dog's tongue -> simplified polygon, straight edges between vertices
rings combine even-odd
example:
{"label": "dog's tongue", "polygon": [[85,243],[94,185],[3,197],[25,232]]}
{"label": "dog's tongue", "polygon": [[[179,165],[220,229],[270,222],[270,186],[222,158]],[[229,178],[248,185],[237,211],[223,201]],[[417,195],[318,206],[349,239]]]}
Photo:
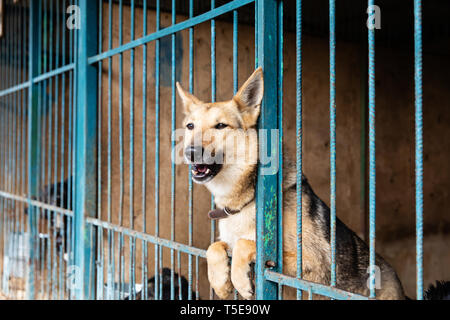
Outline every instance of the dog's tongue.
{"label": "dog's tongue", "polygon": [[196,168],[198,172],[203,173],[207,171],[207,166],[205,165],[197,165],[197,168]]}

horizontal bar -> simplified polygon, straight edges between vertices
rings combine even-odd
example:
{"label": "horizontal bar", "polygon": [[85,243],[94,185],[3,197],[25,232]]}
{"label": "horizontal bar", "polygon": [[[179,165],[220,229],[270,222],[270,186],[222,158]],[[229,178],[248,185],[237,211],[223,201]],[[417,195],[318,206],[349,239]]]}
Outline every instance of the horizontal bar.
{"label": "horizontal bar", "polygon": [[100,54],[88,58],[88,63],[93,64],[99,61],[113,56],[155,40],[159,39],[172,34],[189,28],[210,20],[244,6],[255,1],[253,0],[236,0],[202,14],[158,31],[125,44],[111,50],[106,51]]}
{"label": "horizontal bar", "polygon": [[25,89],[27,89],[30,85],[29,81],[22,83],[1,91],[0,92],[0,97],[2,97],[19,91]]}
{"label": "horizontal bar", "polygon": [[36,83],[45,80],[63,73],[74,69],[75,65],[75,63],[71,63],[64,66],[42,74],[38,76],[33,78],[33,83]]}
{"label": "horizontal bar", "polygon": [[[41,81],[45,80],[63,73],[74,69],[75,64],[74,63],[70,63],[70,64],[64,66],[45,73],[33,78],[33,84],[37,83]],[[30,85],[30,81],[27,81],[22,83],[1,91],[0,92],[0,97],[28,88]]]}
{"label": "horizontal bar", "polygon": [[86,223],[102,227],[102,228],[125,234],[125,235],[163,246],[201,257],[206,259],[206,250],[199,249],[195,247],[190,246],[173,241],[164,239],[141,232],[117,225],[91,217],[86,217]]}
{"label": "horizontal bar", "polygon": [[61,208],[53,205],[46,204],[36,200],[29,200],[28,198],[2,191],[0,191],[0,197],[13,200],[18,201],[25,203],[29,203],[31,205],[38,208],[45,209],[54,212],[56,212],[64,214],[68,216],[73,216],[73,211],[66,209]]}
{"label": "horizontal bar", "polygon": [[369,300],[368,297],[352,293],[339,289],[321,284],[315,283],[308,281],[292,277],[276,272],[266,269],[264,275],[267,280],[299,289],[304,291],[308,291],[317,294],[340,300]]}

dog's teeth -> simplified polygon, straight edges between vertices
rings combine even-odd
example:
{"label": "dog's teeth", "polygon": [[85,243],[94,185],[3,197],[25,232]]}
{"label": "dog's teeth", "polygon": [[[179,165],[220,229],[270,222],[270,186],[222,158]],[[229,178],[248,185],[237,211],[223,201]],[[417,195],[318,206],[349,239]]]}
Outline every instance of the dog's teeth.
{"label": "dog's teeth", "polygon": [[190,171],[195,175],[199,174],[198,173],[198,171],[192,170]]}
{"label": "dog's teeth", "polygon": [[208,168],[205,173],[205,174],[209,174],[210,173],[210,169]]}

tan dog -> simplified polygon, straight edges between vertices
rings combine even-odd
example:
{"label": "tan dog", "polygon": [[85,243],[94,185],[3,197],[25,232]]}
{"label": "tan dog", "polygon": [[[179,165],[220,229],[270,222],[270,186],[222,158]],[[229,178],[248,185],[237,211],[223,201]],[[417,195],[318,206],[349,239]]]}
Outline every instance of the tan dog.
{"label": "tan dog", "polygon": [[[231,100],[223,102],[205,103],[187,92],[177,83],[178,92],[183,102],[186,117],[183,124],[186,128],[184,145],[185,155],[192,168],[194,182],[204,184],[214,196],[217,210],[209,214],[214,218],[224,218],[219,220],[219,241],[212,244],[207,250],[208,278],[211,285],[220,298],[225,299],[232,293],[233,285],[245,299],[253,298],[253,285],[249,276],[251,263],[255,261],[256,253],[256,225],[255,190],[258,154],[258,138],[256,128],[263,96],[263,73],[260,67],[255,71]],[[329,209],[314,193],[304,176],[302,183],[303,263],[303,279],[324,284],[330,284],[331,247],[330,242],[330,216]],[[368,246],[352,231],[337,218],[336,225],[336,259],[337,287],[352,292],[368,295],[369,291],[367,286],[369,254]],[[284,274],[296,276],[296,168],[285,160],[283,191],[283,235],[283,254]],[[375,264],[379,267],[381,288],[376,291],[378,299],[404,299],[403,289],[395,272],[389,264],[377,255]],[[229,254],[232,256],[231,268],[229,264]]]}

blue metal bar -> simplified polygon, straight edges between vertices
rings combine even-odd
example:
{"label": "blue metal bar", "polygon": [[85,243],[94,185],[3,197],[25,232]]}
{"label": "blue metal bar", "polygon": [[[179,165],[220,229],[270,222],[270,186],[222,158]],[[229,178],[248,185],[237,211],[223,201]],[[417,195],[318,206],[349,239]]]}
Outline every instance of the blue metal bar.
{"label": "blue metal bar", "polygon": [[[123,226],[124,194],[124,160],[123,125],[123,55],[122,52],[119,56],[119,219],[119,225]],[[118,247],[119,255],[119,294],[123,294],[124,290],[123,286],[125,274],[124,273],[124,238],[122,233],[118,235],[119,239],[119,243]],[[119,0],[119,45],[123,45],[123,0]]]}
{"label": "blue metal bar", "polygon": [[[279,139],[279,155],[278,160],[279,164],[278,181],[278,233],[278,266],[277,270],[281,273],[283,272],[283,187],[282,189],[283,181],[283,43],[284,39],[283,34],[283,1],[279,1],[278,4],[278,73],[278,117]],[[278,286],[278,299],[283,299],[283,287],[280,283]]]}
{"label": "blue metal bar", "polygon": [[[297,0],[296,3],[296,163],[297,173],[296,177],[297,195],[297,213],[296,211],[297,219],[297,266],[296,275],[300,280],[302,277],[302,229],[302,144],[303,140],[302,133],[302,6],[302,0]],[[297,299],[302,299],[302,294],[301,290],[297,290]]]}
{"label": "blue metal bar", "polygon": [[[19,93],[16,93],[14,98],[13,113],[13,153],[11,158],[13,163],[12,178],[12,190],[14,193],[18,193],[18,189],[19,175],[18,171],[19,164],[18,153],[19,149],[18,145],[20,137],[20,131],[18,135],[18,115]],[[15,42],[14,55],[15,62],[14,71],[15,71],[14,78],[14,83],[18,83],[19,77],[20,63],[21,59],[15,57],[19,57],[19,46],[20,42],[19,23],[20,18],[18,4],[14,11],[14,44]],[[17,257],[19,253],[18,242],[18,231],[19,227],[18,222],[18,214],[17,210],[21,205],[17,206],[15,201],[11,202],[13,218],[13,225],[12,250]],[[17,289],[15,294],[17,297]]]}
{"label": "blue metal bar", "polygon": [[113,56],[144,44],[164,37],[189,28],[210,20],[244,6],[255,1],[256,0],[234,0],[224,5],[192,18],[162,29],[157,29],[157,31],[141,38],[129,42],[123,45],[99,54],[90,57],[87,61],[91,64],[95,63],[99,61]]}
{"label": "blue metal bar", "polygon": [[416,295],[418,300],[423,300],[423,133],[422,88],[422,0],[414,0],[414,32],[415,54],[415,141],[416,185],[416,269]]}
{"label": "blue metal bar", "polygon": [[[368,28],[368,39],[369,61],[369,107],[369,243],[370,255],[369,259],[370,275],[369,287],[370,291],[370,298],[375,298],[375,232],[376,224],[375,226],[376,208],[376,170],[375,147],[375,28]],[[374,0],[369,0],[368,3],[370,9],[374,4]]]}
{"label": "blue metal bar", "polygon": [[[49,78],[49,96],[47,110],[48,126],[47,153],[48,151],[47,160],[47,186],[51,186],[52,176],[52,167],[57,165],[53,163],[52,155],[54,152],[52,144],[53,140],[53,98],[54,100],[53,91],[53,78]],[[47,299],[50,299],[51,284],[53,283],[53,279],[51,277],[51,267],[52,263],[51,248],[51,241],[50,237],[51,231],[51,226],[50,222],[54,217],[53,212],[46,210],[47,220],[47,233],[49,237],[47,240],[47,247],[46,251],[47,255],[47,272],[46,279],[47,287],[46,291]],[[50,1],[49,18],[49,70],[53,70],[53,58],[54,46],[53,42],[54,32],[54,23],[53,19],[54,1]]]}
{"label": "blue metal bar", "polygon": [[[29,212],[28,217],[28,232],[30,236],[29,251],[29,268],[27,274],[27,285],[26,289],[27,299],[35,299],[35,255],[36,237],[37,235],[35,213],[36,209],[31,204],[31,199],[38,196],[38,173],[39,169],[38,162],[38,151],[39,147],[37,137],[38,127],[37,129],[38,119],[38,87],[35,85],[30,85],[28,91],[28,176],[28,192],[27,196]],[[41,43],[39,40],[41,21],[40,11],[42,2],[40,0],[30,2],[29,13],[29,59],[28,63],[29,73],[29,79],[31,79],[41,72],[41,61],[40,57],[41,51]]]}
{"label": "blue metal bar", "polygon": [[233,94],[236,94],[238,90],[238,11],[234,9],[233,14]]}
{"label": "blue metal bar", "polygon": [[[129,197],[130,201],[129,214],[129,219],[130,228],[134,229],[134,76],[135,78],[134,69],[134,62],[135,54],[134,49],[131,49],[130,56],[130,90],[129,94],[130,100],[130,132],[129,169]],[[135,239],[130,237],[130,272],[129,276],[130,280],[130,299],[135,300],[135,294]],[[131,27],[130,34],[131,40],[134,40],[135,28],[134,21],[135,23],[135,1],[132,0],[130,9],[131,13]]]}
{"label": "blue metal bar", "polygon": [[[160,41],[158,37],[156,41],[155,50],[155,201],[155,236],[159,238],[159,198],[160,174],[159,170],[160,154]],[[155,248],[155,263],[154,267],[155,281],[155,289],[154,296],[157,300],[159,296],[159,287],[160,277],[156,276],[159,274],[158,265],[159,250],[163,250],[156,243]],[[156,5],[156,32],[160,31],[160,0],[157,0]]]}
{"label": "blue metal bar", "polygon": [[[147,153],[147,81],[147,44],[143,44],[143,65],[142,88],[142,117],[143,121],[142,136],[142,175],[142,232],[146,233],[147,230],[146,225],[146,213],[147,175],[146,171]],[[147,300],[148,294],[148,286],[146,284],[148,276],[148,266],[147,262],[148,256],[148,249],[146,241],[142,241],[142,281],[143,287],[141,292],[142,300]],[[147,35],[147,0],[144,0],[143,5],[143,36]]]}
{"label": "blue metal bar", "polygon": [[[35,84],[51,78],[64,73],[68,71],[73,70],[75,65],[74,63],[71,63],[55,69],[48,72],[42,73],[33,77],[32,79],[32,83]],[[2,97],[10,94],[30,87],[30,81],[26,81],[19,84],[17,84],[1,91],[0,92],[0,97]]]}
{"label": "blue metal bar", "polygon": [[[215,26],[215,20],[211,18],[211,102],[216,102],[216,63],[215,56],[216,52],[215,42],[216,36],[215,31],[216,33]],[[215,221],[212,219],[210,223],[210,243],[213,243],[215,240],[216,228]],[[213,210],[215,206],[214,200],[214,196],[211,194],[211,210]],[[211,0],[211,13],[215,7],[215,0]],[[210,286],[210,299],[213,299],[213,290]],[[190,291],[190,286],[189,289]]]}
{"label": "blue metal bar", "polygon": [[[175,52],[176,46],[176,32],[171,35],[172,48],[171,53],[171,91],[172,95],[171,108],[171,131],[174,132],[176,128],[176,91],[175,87],[176,77],[176,56]],[[176,201],[175,190],[176,180],[175,163],[173,160],[171,163],[171,219],[170,226],[171,240],[175,242],[175,219]],[[171,300],[175,300],[174,273],[174,260],[175,258],[173,249],[171,249],[171,277],[170,294]],[[172,0],[172,25],[176,25],[176,4],[175,0]],[[171,138],[171,150],[175,150],[175,140]]]}
{"label": "blue metal bar", "polygon": [[[277,172],[263,174],[261,173],[264,166],[269,166],[272,164],[264,165],[259,162],[258,169],[258,178],[256,192],[256,254],[256,299],[277,299],[278,287],[275,283],[266,280],[264,276],[264,270],[267,268],[266,263],[271,260],[277,264],[278,210],[278,186],[278,181]],[[259,121],[259,130],[264,129],[267,134],[267,140],[269,144],[274,137],[270,129],[278,129],[278,68],[277,63],[273,63],[273,57],[277,57],[278,50],[277,47],[278,43],[277,39],[278,31],[278,4],[276,0],[258,0],[257,21],[257,28],[255,32],[258,36],[258,65],[263,68],[265,82],[264,85],[264,94]]]}
{"label": "blue metal bar", "polygon": [[[60,136],[61,150],[59,155],[61,160],[60,165],[60,181],[64,180],[64,171],[65,159],[64,155],[65,139],[65,84],[66,86],[65,78],[65,74],[62,74],[61,79],[61,132]],[[61,214],[58,214],[59,219],[63,222],[63,227],[59,229],[62,239],[62,243],[59,249],[58,260],[59,267],[58,280],[58,291],[59,295],[58,299],[62,300],[63,296],[63,256],[65,252],[65,237],[64,222],[65,216]],[[64,14],[65,10],[61,10],[60,1],[57,4],[57,14],[58,19],[57,26],[62,35],[57,37],[59,47],[59,41],[61,41],[61,45],[62,57],[61,66],[65,66],[65,30],[64,26],[65,21]],[[60,185],[61,203],[64,203],[65,196],[63,184]],[[59,48],[57,51],[59,56]],[[54,170],[58,170],[57,166]],[[64,3],[63,4],[63,8],[65,8]],[[58,63],[56,67],[59,67]]]}
{"label": "blue metal bar", "polygon": [[[191,165],[189,165],[188,174],[188,218],[189,222],[188,225],[188,242],[189,246],[193,246],[193,187]],[[194,80],[193,76],[194,64],[194,29],[192,26],[189,30],[189,92],[193,95]],[[189,298],[189,292],[191,292],[189,285],[192,281],[192,255],[188,255],[188,300]],[[193,0],[189,0],[189,18],[192,19],[194,13]],[[181,287],[181,277],[179,277],[179,288],[180,301],[182,292]],[[179,254],[178,263],[180,263],[180,253]]]}
{"label": "blue metal bar", "polygon": [[97,125],[97,111],[96,107],[97,97],[97,67],[87,64],[87,57],[97,52],[97,35],[98,1],[80,0],[81,27],[79,31],[77,65],[78,80],[77,89],[78,101],[76,123],[76,150],[75,195],[74,224],[75,246],[75,264],[79,269],[81,276],[76,281],[75,298],[82,299],[89,296],[89,289],[90,277],[88,265],[90,260],[91,246],[90,239],[85,229],[85,217],[96,215],[96,163],[91,159],[96,159]]}
{"label": "blue metal bar", "polygon": [[[234,96],[237,93],[238,89],[238,11],[234,9],[233,14],[233,92]],[[238,293],[236,289],[234,291],[234,300],[238,300]]]}
{"label": "blue metal bar", "polygon": [[[101,153],[102,147],[102,136],[100,133],[102,129],[102,87],[102,61],[99,61],[98,66],[98,117],[98,125],[97,125],[99,132],[97,135],[97,149],[98,147],[97,159],[97,219],[101,218],[102,206],[102,158]],[[97,261],[96,278],[96,299],[103,299],[104,295],[103,294],[104,284],[103,251],[101,250],[103,242],[102,232],[102,228],[97,228],[97,250],[96,257]],[[98,20],[98,52],[101,52],[102,48],[103,18],[103,0],[98,0],[98,9],[99,13]]]}
{"label": "blue metal bar", "polygon": [[329,27],[330,36],[329,40],[330,60],[330,207],[331,211],[330,220],[330,231],[331,253],[331,286],[336,286],[336,75],[335,58],[336,54],[335,23],[335,0],[329,0]]}
{"label": "blue metal bar", "polygon": [[[112,176],[112,108],[112,57],[108,57],[108,112],[107,110],[108,117],[108,124],[107,131],[108,129],[107,164],[107,191],[107,219],[110,223],[112,220],[112,186],[111,182]],[[108,229],[108,250],[107,273],[107,299],[114,299],[114,252],[113,248],[114,240],[114,234]],[[108,5],[108,49],[111,50],[112,46],[112,0],[109,0]]]}
{"label": "blue metal bar", "polygon": [[329,297],[336,299],[345,300],[368,300],[368,298],[364,296],[352,293],[333,287],[296,278],[281,274],[268,269],[265,269],[265,276],[267,280],[285,285],[296,288],[299,290],[308,291],[311,293],[317,294]]}
{"label": "blue metal bar", "polygon": [[8,88],[1,91],[0,92],[0,97],[3,97],[21,90],[28,89],[30,85],[30,83],[29,82],[25,82]]}
{"label": "blue metal bar", "polygon": [[[92,224],[103,228],[117,232],[123,233],[125,235],[146,241],[152,243],[156,245],[162,246],[189,254],[201,257],[206,259],[206,250],[201,249],[176,242],[155,236],[135,230],[117,225],[109,222],[89,217],[86,218],[86,223]],[[155,280],[159,277],[155,276]]]}

